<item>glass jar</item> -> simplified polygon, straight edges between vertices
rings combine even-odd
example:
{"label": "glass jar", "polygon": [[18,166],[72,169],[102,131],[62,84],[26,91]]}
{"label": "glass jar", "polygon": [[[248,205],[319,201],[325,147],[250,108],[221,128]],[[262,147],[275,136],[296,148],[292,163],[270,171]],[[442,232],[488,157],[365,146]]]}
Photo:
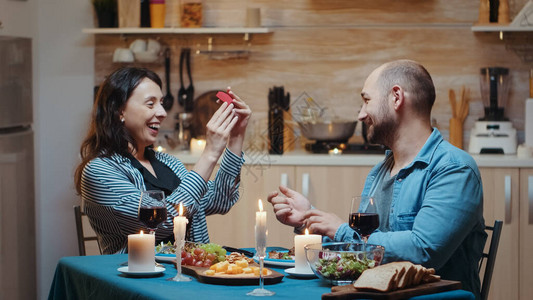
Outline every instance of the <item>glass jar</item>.
{"label": "glass jar", "polygon": [[181,27],[202,27],[203,18],[202,13],[202,0],[182,0],[181,21]]}

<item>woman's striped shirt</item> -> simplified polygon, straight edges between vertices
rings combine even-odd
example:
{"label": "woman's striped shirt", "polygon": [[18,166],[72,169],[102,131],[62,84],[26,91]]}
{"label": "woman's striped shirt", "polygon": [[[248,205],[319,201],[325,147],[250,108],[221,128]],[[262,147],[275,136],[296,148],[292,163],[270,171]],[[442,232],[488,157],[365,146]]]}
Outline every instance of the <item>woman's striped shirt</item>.
{"label": "woman's striped shirt", "polygon": [[[129,234],[138,233],[142,230],[148,231],[138,219],[138,206],[141,190],[145,189],[144,181],[140,171],[133,166],[129,158],[116,154],[108,158],[100,157],[94,159],[87,164],[83,171],[81,186],[81,194],[85,212],[89,218],[90,223],[97,234],[104,254],[123,253],[127,252],[127,238]],[[240,181],[240,173],[244,160],[226,149],[223,156],[219,170],[216,174],[215,179],[206,183],[200,175],[193,171],[188,171],[180,160],[166,153],[156,152],[156,158],[170,168],[181,180],[181,184],[166,198],[167,204],[167,220],[160,225],[156,232],[156,240],[160,240],[173,234],[173,217],[178,215],[176,208],[180,201],[186,209],[188,218],[192,220],[190,235],[190,239],[195,242],[209,243],[209,238],[206,220],[206,216],[214,214],[226,214],[237,201],[239,197],[238,189]]]}

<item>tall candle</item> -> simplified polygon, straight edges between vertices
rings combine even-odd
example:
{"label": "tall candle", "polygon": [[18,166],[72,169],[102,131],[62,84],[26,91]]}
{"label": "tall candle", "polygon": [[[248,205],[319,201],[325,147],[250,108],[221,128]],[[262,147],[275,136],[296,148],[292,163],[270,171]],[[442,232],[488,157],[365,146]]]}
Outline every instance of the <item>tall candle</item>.
{"label": "tall candle", "polygon": [[307,228],[304,235],[296,235],[294,239],[295,249],[295,272],[300,273],[308,273],[312,272],[307,262],[306,255],[304,247],[309,244],[316,244],[322,242],[322,236],[315,234],[310,234]]}
{"label": "tall candle", "polygon": [[255,232],[256,244],[256,249],[258,257],[266,257],[266,240],[267,234],[266,217],[266,211],[263,211],[263,206],[260,198],[258,201],[259,210],[256,214]]}
{"label": "tall candle", "polygon": [[183,216],[183,205],[181,202],[179,205],[179,216],[174,217],[174,229],[173,227],[174,236],[176,244],[180,247],[182,242],[185,238],[186,229],[186,225],[188,222],[187,218]]}
{"label": "tall candle", "polygon": [[144,234],[141,230],[140,234],[134,234],[128,235],[128,271],[132,272],[137,271],[155,271],[155,235],[149,234]]}
{"label": "tall candle", "polygon": [[204,151],[206,144],[206,140],[202,139],[198,139],[192,138],[190,142],[190,153],[196,155],[200,155]]}

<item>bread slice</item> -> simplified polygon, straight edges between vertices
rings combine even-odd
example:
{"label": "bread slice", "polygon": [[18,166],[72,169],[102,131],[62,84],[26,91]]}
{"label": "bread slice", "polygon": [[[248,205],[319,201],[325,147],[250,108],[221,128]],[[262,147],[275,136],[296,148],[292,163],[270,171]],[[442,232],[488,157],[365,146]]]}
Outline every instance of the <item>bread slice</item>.
{"label": "bread slice", "polygon": [[364,271],[354,284],[355,289],[367,290],[383,292],[389,292],[398,289],[403,289],[411,286],[415,286],[424,283],[434,282],[440,280],[439,276],[435,275],[435,270],[432,268],[427,269],[421,265],[416,265],[407,261],[403,261],[399,262],[394,262],[378,266],[372,269],[368,269]]}
{"label": "bread slice", "polygon": [[353,286],[357,289],[366,290],[371,290],[375,291],[386,292],[391,291],[395,289],[395,285],[397,281],[397,277],[399,272],[397,268],[380,268],[379,266],[374,268],[365,270],[355,282]]}
{"label": "bread slice", "polygon": [[410,265],[404,267],[406,270],[404,274],[398,281],[398,289],[403,289],[411,285],[414,279],[415,274],[417,273],[417,269],[414,264],[411,263]]}

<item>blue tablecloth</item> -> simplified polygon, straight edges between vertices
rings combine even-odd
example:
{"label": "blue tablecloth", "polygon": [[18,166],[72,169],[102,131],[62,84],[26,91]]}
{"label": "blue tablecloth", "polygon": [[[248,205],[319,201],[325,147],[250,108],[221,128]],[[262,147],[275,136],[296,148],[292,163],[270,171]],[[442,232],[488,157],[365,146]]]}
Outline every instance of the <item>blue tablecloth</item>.
{"label": "blue tablecloth", "polygon": [[[167,281],[167,279],[176,276],[176,268],[171,264],[165,264],[166,270],[162,276],[146,278],[135,278],[123,276],[118,270],[120,264],[127,261],[127,254],[113,255],[64,257],[59,260],[48,299],[74,299],[78,300],[85,299],[235,299],[244,298],[253,299],[245,294],[258,286],[229,286],[205,284],[199,282],[195,279],[189,282],[179,282]],[[318,279],[296,279],[286,275],[280,283],[271,285],[265,285],[266,289],[273,291],[277,294],[268,299],[320,299],[322,294],[330,292],[332,287]],[[459,290],[417,297],[411,299],[474,299],[473,294],[466,291]],[[287,275],[282,268],[272,268],[282,274]]]}

